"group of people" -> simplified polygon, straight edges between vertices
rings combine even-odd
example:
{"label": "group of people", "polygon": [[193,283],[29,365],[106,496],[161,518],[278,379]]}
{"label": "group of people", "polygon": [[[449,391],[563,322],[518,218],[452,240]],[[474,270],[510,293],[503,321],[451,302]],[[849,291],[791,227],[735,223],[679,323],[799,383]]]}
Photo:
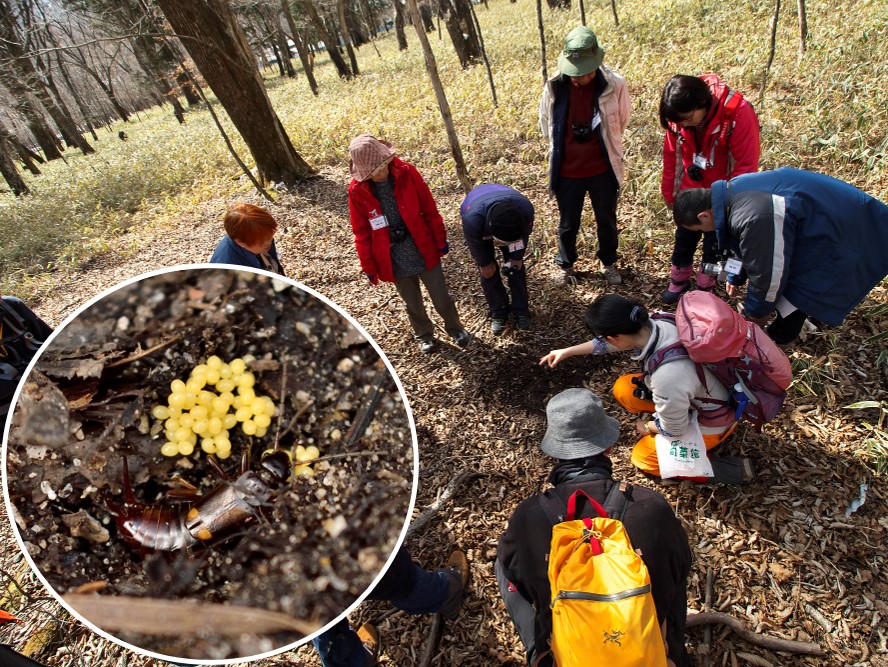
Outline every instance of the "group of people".
{"label": "group of people", "polygon": [[[828,176],[790,168],[759,172],[760,126],[751,104],[716,75],[672,77],[663,89],[658,116],[664,131],[661,194],[675,221],[675,239],[662,302],[675,305],[694,282],[697,289],[710,290],[722,279],[730,297],[747,285],[740,312],[782,346],[795,340],[808,317],[836,327],[888,273],[888,206],[848,184]],[[604,50],[591,30],[581,26],[568,33],[558,60],[559,71],[545,83],[539,110],[541,132],[549,144],[549,186],[559,209],[557,265],[565,285],[577,282],[577,238],[587,194],[597,226],[598,256],[607,285],[619,285],[617,199],[624,176],[622,135],[627,126],[631,107],[625,79],[604,64]],[[463,348],[471,342],[446,283],[440,260],[450,251],[446,229],[428,185],[414,166],[398,157],[391,143],[362,133],[350,143],[349,212],[361,269],[369,283],[394,282],[421,351],[428,354],[438,346],[419,284],[424,285],[452,340]],[[543,507],[554,498],[563,503],[578,490],[602,504],[615,483],[608,453],[619,437],[618,422],[605,414],[601,400],[586,388],[557,393],[547,404],[547,428],[541,450],[556,461],[548,480],[553,488],[519,504],[497,549],[496,576],[506,607],[526,650],[529,665],[551,665],[551,589],[545,566],[554,523]],[[707,451],[725,440],[736,427],[738,415],[727,409],[729,389],[688,357],[650,369],[651,357],[679,340],[674,321],[651,314],[642,303],[616,294],[604,294],[589,307],[585,319],[592,339],[543,355],[539,364],[552,367],[575,355],[628,352],[642,365],[642,373],[624,375],[614,382],[614,396],[629,412],[652,415],[635,423],[640,438],[631,451],[631,462],[647,475],[659,476],[656,436],[682,437],[695,414]],[[488,305],[491,334],[500,336],[511,321],[519,332],[531,329],[525,255],[534,223],[534,204],[514,188],[489,182],[472,189],[460,206],[461,227]],[[666,499],[656,491],[635,487],[622,523],[649,571],[653,598],[670,667],[690,665],[684,645],[686,582],[692,558],[687,537]],[[427,573],[402,550],[374,596],[414,613],[456,613],[469,572],[464,555],[456,551],[445,569]],[[272,240],[277,224],[264,210],[242,204],[225,217],[226,236],[211,260],[284,272]],[[368,625],[356,633],[343,622],[315,640],[325,666],[374,664],[379,635]],[[738,484],[752,479],[748,460],[710,456],[714,481]],[[695,254],[702,238],[702,262],[695,268]]]}

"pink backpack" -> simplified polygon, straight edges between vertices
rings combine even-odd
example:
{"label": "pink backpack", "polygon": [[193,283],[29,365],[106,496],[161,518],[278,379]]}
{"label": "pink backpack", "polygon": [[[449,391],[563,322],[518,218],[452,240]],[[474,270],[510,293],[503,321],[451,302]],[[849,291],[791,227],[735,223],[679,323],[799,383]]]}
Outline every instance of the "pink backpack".
{"label": "pink backpack", "polygon": [[[715,375],[724,386],[730,390],[731,397],[728,406],[733,409],[735,419],[744,419],[754,424],[758,429],[778,415],[786,396],[786,390],[793,379],[789,360],[780,348],[764,332],[757,324],[748,321],[718,297],[706,291],[697,290],[684,293],[678,303],[676,314],[657,314],[655,318],[673,320],[678,330],[679,342],[662,349],[653,354],[647,365],[647,372],[652,373],[660,364],[686,356]],[[710,398],[697,398],[697,400],[712,403],[721,403]],[[698,374],[703,379],[703,373],[698,369]]]}

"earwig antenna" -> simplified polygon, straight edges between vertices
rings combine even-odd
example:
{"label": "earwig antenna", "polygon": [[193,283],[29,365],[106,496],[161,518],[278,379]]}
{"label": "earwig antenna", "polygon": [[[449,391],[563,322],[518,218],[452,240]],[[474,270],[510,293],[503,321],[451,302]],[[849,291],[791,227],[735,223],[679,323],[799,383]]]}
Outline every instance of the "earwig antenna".
{"label": "earwig antenna", "polygon": [[388,370],[380,359],[377,363],[380,367],[372,381],[369,396],[358,411],[353,422],[346,435],[344,445],[346,449],[350,449],[363,435],[373,418],[376,409],[384,393],[386,381],[391,378]]}

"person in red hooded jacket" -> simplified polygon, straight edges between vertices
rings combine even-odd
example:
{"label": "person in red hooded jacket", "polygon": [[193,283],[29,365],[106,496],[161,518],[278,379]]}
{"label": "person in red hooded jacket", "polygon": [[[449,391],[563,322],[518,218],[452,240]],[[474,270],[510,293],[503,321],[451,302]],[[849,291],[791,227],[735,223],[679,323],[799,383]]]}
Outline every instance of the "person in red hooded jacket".
{"label": "person in red hooded jacket", "polygon": [[393,283],[406,305],[409,320],[423,353],[428,354],[435,350],[434,325],[424,307],[420,284],[425,285],[434,306],[444,322],[444,328],[458,346],[466,348],[471,338],[460,321],[455,303],[448,290],[440,260],[449,250],[444,224],[427,184],[414,166],[398,158],[391,144],[363,133],[351,141],[349,148],[352,180],[347,191],[351,223],[362,270],[373,286],[380,280]]}
{"label": "person in red hooded jacket", "polygon": [[[699,76],[675,75],[666,85],[662,94],[659,110],[660,123],[665,129],[661,191],[668,209],[672,210],[675,198],[679,191],[691,188],[709,188],[716,180],[727,180],[739,175],[759,171],[760,137],[759,122],[752,106],[739,92],[731,90],[715,73]],[[677,228],[672,256],[670,282],[662,297],[665,303],[674,304],[689,286],[694,270],[694,257],[701,235],[703,239],[703,263],[715,263],[717,259],[715,234]],[[701,268],[696,278],[697,288],[712,289],[716,281]]]}

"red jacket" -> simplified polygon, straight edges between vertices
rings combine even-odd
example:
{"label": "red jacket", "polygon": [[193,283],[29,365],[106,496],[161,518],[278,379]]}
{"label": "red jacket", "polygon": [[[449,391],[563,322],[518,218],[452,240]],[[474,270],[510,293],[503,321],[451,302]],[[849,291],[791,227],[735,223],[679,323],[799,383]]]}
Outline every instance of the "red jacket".
{"label": "red jacket", "polygon": [[[697,147],[695,141],[695,128],[684,128],[677,124],[670,123],[670,129],[665,135],[661,191],[666,202],[671,204],[680,190],[692,188],[709,188],[716,180],[725,180],[739,175],[758,171],[760,154],[759,122],[752,106],[744,98],[736,110],[732,121],[728,124],[726,140],[720,141],[725,113],[725,104],[731,94],[740,94],[730,90],[717,75],[708,74],[700,76],[709,86],[716,103],[705,121],[701,146]],[[692,165],[694,155],[698,151],[710,162],[706,169],[702,170],[702,181],[694,181],[687,176],[686,168]]]}
{"label": "red jacket", "polygon": [[[445,227],[429,188],[416,168],[394,156],[389,168],[394,178],[394,193],[400,213],[406,225],[426,263],[426,271],[440,264],[440,249],[444,248],[447,242]],[[351,223],[362,271],[383,281],[394,282],[387,225],[375,230],[371,228],[370,219],[383,215],[380,203],[372,193],[368,182],[352,180],[349,186],[348,197]]]}

